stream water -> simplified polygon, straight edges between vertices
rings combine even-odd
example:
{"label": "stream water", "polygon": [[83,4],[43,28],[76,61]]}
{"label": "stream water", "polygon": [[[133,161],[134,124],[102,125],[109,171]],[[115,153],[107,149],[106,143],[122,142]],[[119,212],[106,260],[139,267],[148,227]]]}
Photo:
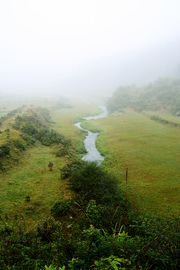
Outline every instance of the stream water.
{"label": "stream water", "polygon": [[[75,123],[75,127],[76,126],[81,129],[87,131],[88,133],[84,141],[84,144],[87,152],[83,157],[82,159],[86,161],[94,161],[99,165],[101,164],[104,159],[104,158],[99,152],[96,147],[96,146],[95,142],[98,135],[98,133],[94,133],[85,129],[81,127],[81,122],[77,122],[79,123]],[[99,106],[103,111],[104,112],[100,114],[95,116],[85,117],[83,118],[86,120],[97,119],[106,117],[108,114],[107,108],[104,106]]]}

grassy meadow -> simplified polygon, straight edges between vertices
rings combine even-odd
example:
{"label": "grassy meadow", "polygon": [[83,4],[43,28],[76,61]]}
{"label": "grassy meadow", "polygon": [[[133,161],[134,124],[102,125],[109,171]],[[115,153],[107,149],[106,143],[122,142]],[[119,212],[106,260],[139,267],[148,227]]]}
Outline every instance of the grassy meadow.
{"label": "grassy meadow", "polygon": [[[48,111],[35,107],[23,107],[4,118],[0,125],[0,237],[0,265],[2,269],[83,269],[89,269],[94,265],[98,269],[102,269],[101,265],[104,259],[103,269],[113,266],[123,269],[179,269],[179,219],[177,213],[180,201],[179,192],[180,163],[179,143],[180,127],[153,121],[149,115],[128,110],[124,114],[114,113],[103,119],[91,120],[82,122],[82,127],[99,133],[96,144],[99,150],[105,157],[100,168],[93,163],[78,162],[85,150],[83,142],[86,132],[74,126],[75,122],[81,121],[84,116],[98,114],[102,111],[97,105],[102,104],[99,100],[92,104],[71,100],[70,104],[54,103],[49,104],[50,120]],[[170,218],[165,218],[171,213],[176,214]],[[128,177],[126,186],[126,173],[128,167]],[[33,126],[37,132],[33,137]],[[130,206],[125,194],[134,207]],[[61,172],[65,174],[65,179],[61,176]],[[121,264],[112,264],[119,261]]]}
{"label": "grassy meadow", "polygon": [[165,111],[147,111],[145,114],[148,116],[153,117],[151,116],[156,116],[160,118],[161,119],[166,120],[173,123],[180,125],[180,117],[175,116]]}
{"label": "grassy meadow", "polygon": [[[17,165],[1,175],[1,183],[0,188],[1,192],[0,207],[2,214],[8,216],[9,222],[13,222],[14,216],[18,214],[27,218],[30,217],[35,221],[39,220],[46,215],[48,215],[50,211],[56,200],[69,197],[72,195],[67,185],[67,181],[60,179],[60,170],[65,164],[64,158],[57,158],[53,153],[53,148],[46,147],[39,144],[35,147],[28,150],[27,151]],[[53,169],[51,172],[48,167],[49,161],[53,163]],[[30,201],[26,201],[27,195],[30,199]]]}
{"label": "grassy meadow", "polygon": [[[151,120],[150,117],[154,113],[149,111],[147,115],[128,110],[125,114],[115,113],[103,119],[84,121],[82,126],[95,132],[100,132],[97,141],[97,145],[100,152],[106,157],[102,164],[108,171],[117,177],[123,188],[126,189],[125,179],[126,171],[128,167],[128,179],[127,192],[130,199],[139,211],[150,212],[154,214],[160,214],[167,215],[170,209],[174,212],[178,211],[180,200],[180,189],[179,185],[180,173],[180,128],[175,126],[167,125]],[[1,213],[13,219],[17,212],[33,219],[36,220],[48,213],[56,201],[63,198],[69,198],[71,195],[67,181],[60,179],[60,169],[69,161],[69,156],[61,157],[55,157],[56,146],[44,146],[37,142],[35,146],[24,151],[18,164],[14,165],[8,171],[0,173],[1,181],[0,188],[1,192],[0,205]],[[101,113],[101,109],[97,107],[100,103],[99,99],[90,104],[81,101],[71,100],[69,108],[58,108],[50,110],[51,118],[53,122],[50,127],[61,133],[67,138],[72,140],[72,153],[79,153],[81,158],[84,149],[83,140],[87,134],[73,125],[85,116]],[[50,161],[54,164],[52,172],[49,170],[48,165]],[[1,139],[1,143],[5,143],[6,135],[2,134]],[[7,123],[2,125],[4,129],[9,127],[10,119]],[[169,114],[169,121],[179,121],[179,118],[172,119]],[[15,129],[11,134],[11,136],[17,136]],[[30,202],[25,201],[26,196],[30,196]]]}
{"label": "grassy meadow", "polygon": [[[45,216],[50,215],[50,210],[57,200],[69,198],[73,195],[68,186],[68,181],[60,178],[60,170],[64,165],[68,163],[69,159],[68,155],[61,157],[56,157],[57,146],[52,144],[51,146],[44,146],[39,142],[38,142],[32,147],[28,147],[25,151],[21,153],[17,164],[13,162],[9,162],[5,171],[0,171],[0,215],[10,224],[14,224],[22,216],[26,222],[27,226],[33,226],[36,222],[41,220]],[[80,153],[85,152],[83,141],[86,133],[74,126],[74,123],[83,116],[87,116],[93,114],[98,114],[101,110],[97,107],[98,101],[93,105],[85,103],[86,102],[72,100],[70,103],[70,107],[66,108],[52,109],[55,102],[51,102],[52,107],[49,108],[51,116],[52,122],[49,127],[63,134],[67,138],[72,140],[71,152],[74,153],[76,151]],[[2,132],[0,138],[0,144],[2,145],[10,140],[18,138],[19,131],[12,129],[11,125],[14,121],[15,115],[12,118],[8,119],[1,125],[0,129]],[[51,172],[48,166],[49,162],[53,162],[53,169]],[[14,159],[17,150],[13,148],[13,153]],[[10,129],[10,133],[8,134],[3,130]],[[30,199],[28,202],[26,199],[27,195]]]}
{"label": "grassy meadow", "polygon": [[87,117],[86,116],[99,114],[103,111],[97,106],[103,101],[96,99],[94,100],[95,99],[89,101],[88,103],[83,101],[71,100],[70,105],[72,106],[69,108],[61,108],[51,111],[51,114],[52,120],[56,123],[52,124],[52,128],[53,128],[59,132],[62,132],[65,137],[72,140],[75,150],[77,154],[79,153],[82,157],[82,153],[86,151],[85,150],[83,141],[86,135],[86,132],[77,128],[74,124],[75,123],[83,120],[83,117]]}
{"label": "grassy meadow", "polygon": [[[125,114],[115,113],[105,118],[94,121],[94,129],[98,127],[102,130],[97,140],[97,145],[101,153],[105,155],[105,159],[102,165],[106,167],[107,170],[117,177],[124,188],[126,188],[126,179],[125,181],[126,170],[128,167],[128,175],[127,192],[129,197],[132,202],[140,211],[149,212],[153,214],[157,214],[168,215],[169,211],[175,213],[179,210],[180,202],[180,187],[179,183],[180,177],[180,128],[173,126],[160,123],[152,120],[147,116],[141,113],[137,113],[129,110]],[[89,123],[93,131],[93,120]]]}

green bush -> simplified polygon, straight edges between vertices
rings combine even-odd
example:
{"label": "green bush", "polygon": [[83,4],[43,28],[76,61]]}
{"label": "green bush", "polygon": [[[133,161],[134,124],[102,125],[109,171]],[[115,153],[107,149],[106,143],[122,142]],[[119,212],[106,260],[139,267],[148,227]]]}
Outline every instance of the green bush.
{"label": "green bush", "polygon": [[52,129],[51,130],[47,128],[41,128],[37,134],[36,134],[35,138],[36,138],[44,145],[48,146],[53,143],[60,143],[64,145],[69,146],[71,144],[71,140],[66,139],[62,134],[60,134]]}
{"label": "green bush", "polygon": [[51,210],[52,213],[55,214],[64,214],[70,211],[70,210],[72,206],[72,201],[70,200],[61,200],[57,202],[56,202]]}
{"label": "green bush", "polygon": [[23,130],[21,131],[31,136],[35,136],[38,132],[37,128],[30,122],[27,122],[22,126],[21,130]]}
{"label": "green bush", "polygon": [[64,179],[69,178],[71,171],[71,166],[69,165],[65,165],[64,167],[60,169],[60,175],[62,179]]}
{"label": "green bush", "polygon": [[[125,208],[121,207],[114,208],[114,206],[101,204],[97,204],[95,200],[90,200],[87,205],[85,211],[92,225],[97,228],[100,229],[104,228],[105,229],[111,232],[112,232],[112,226],[115,226],[115,224],[118,224],[119,220],[119,216],[123,222],[123,218],[121,217],[125,216]],[[85,217],[83,220],[85,224]]]}
{"label": "green bush", "polygon": [[27,147],[25,143],[20,140],[16,139],[14,141],[13,139],[13,144],[19,149],[22,151],[24,151],[26,148]]}
{"label": "green bush", "polygon": [[26,141],[28,145],[34,145],[36,141],[35,139],[30,136],[26,134],[21,134],[22,139]]}
{"label": "green bush", "polygon": [[106,269],[115,270],[123,270],[127,269],[126,266],[129,268],[128,266],[132,264],[131,263],[128,259],[120,258],[119,258],[116,256],[115,256],[112,255],[107,258],[103,258],[100,260],[95,262],[95,264],[93,268],[97,270],[99,269],[100,270],[108,270]]}
{"label": "green bush", "polygon": [[61,157],[69,154],[69,151],[67,147],[63,147],[56,152],[56,157]]}
{"label": "green bush", "polygon": [[0,146],[0,157],[7,156],[8,156],[10,152],[10,147],[6,144],[4,144]]}
{"label": "green bush", "polygon": [[120,196],[120,192],[118,188],[118,184],[115,178],[109,174],[94,162],[82,162],[80,163],[75,165],[71,164],[72,168],[70,170],[70,177],[69,179],[70,183],[70,187],[75,191],[83,196],[84,200],[88,201],[92,199],[97,201],[95,202],[99,203],[103,203],[107,205],[110,204],[117,204],[122,198],[122,196]]}

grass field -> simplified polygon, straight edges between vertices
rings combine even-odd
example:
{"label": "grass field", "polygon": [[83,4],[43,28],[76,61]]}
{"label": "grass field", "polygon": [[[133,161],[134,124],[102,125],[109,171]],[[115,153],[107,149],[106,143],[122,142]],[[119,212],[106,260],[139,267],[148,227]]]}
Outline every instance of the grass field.
{"label": "grass field", "polygon": [[62,108],[54,110],[51,112],[51,116],[55,124],[52,125],[52,128],[56,129],[57,131],[61,133],[62,132],[64,136],[70,139],[71,139],[74,146],[76,152],[79,153],[83,153],[85,150],[83,141],[86,135],[86,133],[75,126],[74,123],[81,121],[83,117],[87,117],[86,116],[99,114],[103,111],[97,106],[99,105],[101,101],[96,99],[94,100],[89,100],[89,103],[84,102],[80,100],[81,101],[73,100],[71,102],[71,108]]}
{"label": "grass field", "polygon": [[175,116],[165,111],[160,111],[162,112],[158,111],[154,112],[156,111],[147,111],[145,114],[151,117],[152,116],[157,116],[162,119],[166,120],[173,123],[180,124],[180,117]]}
{"label": "grass field", "polygon": [[[0,204],[0,208],[3,214],[3,216],[7,216],[9,220],[13,222],[13,219],[17,214],[26,216],[26,220],[30,216],[34,221],[40,220],[45,216],[49,214],[50,210],[54,204],[56,200],[69,197],[72,195],[67,185],[67,181],[60,179],[60,170],[65,164],[64,158],[57,158],[53,153],[53,148],[43,146],[39,144],[39,145],[26,151],[24,158],[20,161],[18,165],[14,167],[7,172],[1,175],[1,183],[0,187],[1,193]],[[53,163],[53,169],[51,172],[48,167],[49,161]],[[30,201],[26,201],[26,196],[30,196]]]}
{"label": "grass field", "polygon": [[[56,157],[57,147],[56,145],[48,147],[36,142],[35,146],[23,152],[19,161],[16,165],[10,162],[9,169],[4,172],[0,172],[0,215],[4,221],[5,216],[8,223],[13,224],[23,216],[26,221],[26,223],[34,225],[36,221],[40,221],[45,216],[49,215],[51,209],[56,201],[65,198],[69,198],[73,195],[68,187],[68,181],[60,179],[60,169],[69,161],[69,156],[61,157]],[[94,105],[88,104],[84,102],[77,102],[73,99],[71,108],[63,108],[51,111],[51,115],[52,119],[55,123],[49,126],[61,133],[67,138],[72,139],[73,149],[81,151],[84,149],[83,140],[86,134],[73,125],[78,118],[92,114],[96,114],[99,110],[96,104]],[[10,128],[10,139],[14,139],[19,131],[13,130],[10,125],[12,119],[8,119],[1,127],[2,130]],[[7,134],[3,132],[0,137],[0,144],[2,145],[8,141]],[[53,169],[51,172],[48,167],[49,162],[53,163]],[[30,196],[30,201],[26,201],[26,196]]]}
{"label": "grass field", "polygon": [[170,209],[174,212],[178,211],[180,206],[180,128],[150,120],[150,118],[145,115],[137,113],[128,110],[125,114],[117,114],[111,115],[107,118],[96,120],[95,125],[96,126],[103,130],[97,140],[97,144],[100,151],[105,154],[105,160],[102,166],[104,166],[122,182],[125,189],[125,173],[127,167],[128,169],[128,194],[131,200],[140,210],[145,212],[147,211],[156,214],[168,215]]}
{"label": "grass field", "polygon": [[[180,186],[179,182],[180,178],[180,128],[175,126],[167,125],[151,120],[148,115],[128,111],[124,114],[115,113],[106,118],[87,121],[82,124],[86,127],[96,131],[100,131],[97,141],[97,145],[101,153],[106,157],[102,164],[109,172],[116,176],[124,189],[126,188],[125,182],[125,172],[128,167],[128,196],[135,206],[141,211],[159,214],[167,215],[170,209],[174,212],[178,211],[180,203]],[[68,157],[57,158],[54,154],[56,150],[56,146],[46,147],[37,142],[36,147],[27,149],[17,165],[13,165],[11,169],[4,173],[0,174],[1,179],[0,186],[0,203],[1,215],[6,216],[11,221],[17,214],[32,218],[34,221],[39,220],[49,213],[51,208],[56,200],[71,196],[67,181],[60,179],[60,170],[68,161]],[[101,102],[97,100],[93,105],[73,100],[71,103],[72,107],[53,110],[51,112],[52,119],[55,123],[50,126],[67,137],[72,140],[74,150],[79,152],[83,151],[83,139],[86,134],[74,126],[74,122],[82,117],[93,114],[100,113],[98,106]],[[50,161],[54,164],[53,171],[49,171],[48,164]],[[25,201],[26,196],[30,196],[30,202]],[[5,138],[3,134],[1,143],[4,143]]]}

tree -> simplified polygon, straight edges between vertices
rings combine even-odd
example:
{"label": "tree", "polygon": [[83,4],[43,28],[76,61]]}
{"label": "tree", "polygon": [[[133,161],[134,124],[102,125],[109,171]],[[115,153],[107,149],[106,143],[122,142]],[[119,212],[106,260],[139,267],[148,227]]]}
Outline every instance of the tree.
{"label": "tree", "polygon": [[51,171],[52,171],[53,163],[51,162],[49,162],[48,166],[50,170]]}

